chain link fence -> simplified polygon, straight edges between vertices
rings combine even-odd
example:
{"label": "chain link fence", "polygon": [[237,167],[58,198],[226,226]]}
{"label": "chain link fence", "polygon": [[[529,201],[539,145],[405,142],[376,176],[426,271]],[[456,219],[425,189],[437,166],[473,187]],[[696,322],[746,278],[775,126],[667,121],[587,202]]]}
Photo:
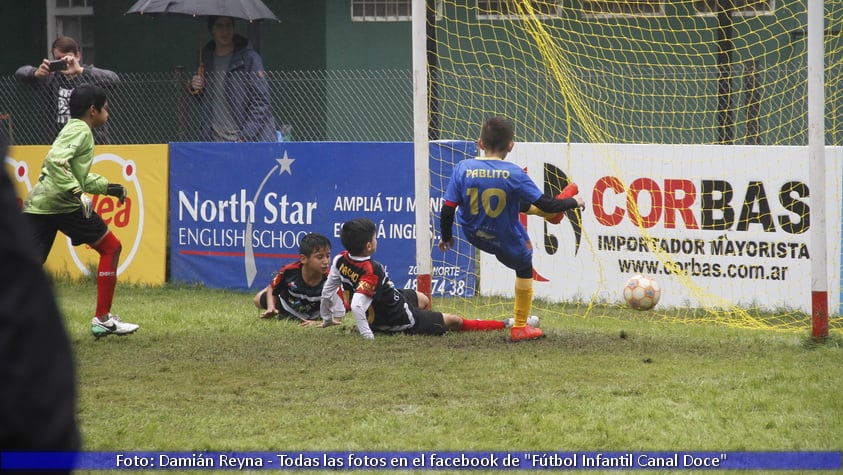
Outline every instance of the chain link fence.
{"label": "chain link fence", "polygon": [[[267,71],[272,107],[277,127],[287,141],[413,141],[413,125],[412,70],[343,70],[339,71]],[[168,73],[121,73],[119,83],[108,87],[110,118],[106,128],[98,133],[97,142],[101,144],[147,144],[198,141],[199,103],[185,87],[191,75],[182,69]],[[58,131],[57,118],[58,98],[50,90],[38,84],[23,83],[11,76],[0,78],[0,133],[8,134],[12,143],[18,145],[51,144]]]}
{"label": "chain link fence", "polygon": [[[284,140],[315,142],[392,142],[413,140],[412,70],[342,70],[334,71],[266,71],[275,125]],[[515,117],[530,117],[543,110],[540,120],[524,122],[517,133],[520,141],[557,142],[587,142],[591,139],[581,130],[582,122],[560,106],[547,106],[559,85],[546,75],[498,77],[502,72],[462,70],[448,73],[438,72],[431,90],[432,138],[473,140],[477,125],[490,113],[501,113]],[[657,70],[605,71],[577,78],[587,87],[613,81],[611,91],[635,90],[634,78],[644,78],[644,84],[662,84],[661,89],[678,92],[645,100],[641,94],[620,94],[596,104],[594,110],[613,116],[609,132],[618,143],[717,143],[717,119],[711,101],[716,93],[717,69],[708,66],[678,73],[668,66]],[[122,73],[118,84],[109,86],[110,118],[106,128],[95,131],[97,144],[146,144],[199,141],[200,102],[186,90],[191,73],[180,69],[167,73]],[[789,68],[772,70],[759,79],[765,92],[751,109],[740,88],[740,74],[736,80],[733,110],[736,116],[735,133],[740,138],[754,130],[754,144],[806,145],[807,127],[804,64]],[[0,133],[9,135],[13,145],[52,144],[61,124],[56,123],[58,100],[48,88],[18,81],[14,76],[0,77]],[[826,142],[838,146],[843,140],[843,123],[840,119],[837,66],[829,68],[827,95]]]}

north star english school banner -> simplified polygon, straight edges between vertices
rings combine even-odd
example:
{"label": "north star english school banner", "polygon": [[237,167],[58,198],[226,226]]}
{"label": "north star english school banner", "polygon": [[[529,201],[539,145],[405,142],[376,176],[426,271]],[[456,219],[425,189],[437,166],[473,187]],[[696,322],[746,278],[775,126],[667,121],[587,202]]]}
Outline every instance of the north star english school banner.
{"label": "north star english school banner", "polygon": [[[373,257],[384,265],[397,288],[414,288],[417,284],[413,144],[406,143],[171,143],[170,148],[170,225],[171,277],[172,281],[197,282],[212,287],[253,290],[265,287],[282,265],[299,258],[298,246],[302,237],[311,232],[322,233],[331,240],[333,256],[343,249],[339,237],[342,222],[364,216],[377,225],[378,250]],[[435,294],[452,295],[458,290],[468,296],[473,295],[473,260],[451,253],[438,267],[447,268],[453,281],[470,282],[470,287],[434,286]],[[441,204],[441,199],[431,196],[431,203]]]}
{"label": "north star english school banner", "polygon": [[[115,198],[103,195],[92,195],[93,207],[121,242],[122,250],[117,272],[121,281],[161,285],[165,282],[166,261],[167,171],[167,145],[113,145],[109,146],[96,146],[91,172],[104,176],[111,182],[123,184],[127,190],[126,202],[121,205]],[[42,164],[50,146],[14,146],[9,149],[9,156],[5,157],[5,166],[14,184],[16,193],[21,203],[38,180]],[[51,273],[75,277],[89,274],[91,268],[95,269],[99,258],[97,252],[84,245],[74,247],[65,235],[58,233],[45,267]]]}

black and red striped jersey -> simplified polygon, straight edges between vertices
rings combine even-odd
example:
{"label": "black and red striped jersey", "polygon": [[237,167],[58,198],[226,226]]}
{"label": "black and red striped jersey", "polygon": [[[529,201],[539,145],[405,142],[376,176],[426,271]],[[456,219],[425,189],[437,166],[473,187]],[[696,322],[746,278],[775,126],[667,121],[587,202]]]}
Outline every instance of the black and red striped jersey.
{"label": "black and red striped jersey", "polygon": [[360,293],[373,299],[366,316],[370,325],[375,328],[391,328],[412,325],[413,321],[409,307],[405,298],[389,278],[383,265],[369,257],[364,258],[351,256],[347,251],[343,251],[333,260],[333,271],[341,276],[342,285],[345,295],[345,302],[351,302],[354,293]]}
{"label": "black and red striped jersey", "polygon": [[323,286],[327,278],[326,273],[317,286],[310,286],[304,280],[302,274],[302,264],[299,260],[282,267],[275,275],[271,282],[272,294],[280,300],[281,306],[280,311],[294,317],[305,320],[320,320],[320,307]]}

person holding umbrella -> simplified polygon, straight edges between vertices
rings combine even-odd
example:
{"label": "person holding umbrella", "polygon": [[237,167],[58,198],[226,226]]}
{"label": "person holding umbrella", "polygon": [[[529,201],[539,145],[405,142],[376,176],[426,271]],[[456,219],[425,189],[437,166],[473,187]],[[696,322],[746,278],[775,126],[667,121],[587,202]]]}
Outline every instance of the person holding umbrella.
{"label": "person holding umbrella", "polygon": [[277,140],[275,120],[272,111],[268,83],[261,56],[245,37],[235,33],[234,18],[225,16],[209,16],[207,21],[212,40],[205,45],[200,54],[200,64],[189,84],[190,91],[201,103],[199,140],[213,142],[273,142]]}

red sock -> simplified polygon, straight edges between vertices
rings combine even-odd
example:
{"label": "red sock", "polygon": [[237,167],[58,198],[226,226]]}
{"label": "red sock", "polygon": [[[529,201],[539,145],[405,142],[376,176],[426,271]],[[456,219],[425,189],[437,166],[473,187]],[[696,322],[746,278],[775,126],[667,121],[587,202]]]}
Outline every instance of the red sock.
{"label": "red sock", "polygon": [[461,331],[476,331],[493,330],[497,330],[505,328],[505,322],[500,320],[475,320],[463,319],[463,322]]}
{"label": "red sock", "polygon": [[110,312],[116,284],[118,262],[122,247],[121,243],[110,230],[107,233],[94,248],[100,255],[97,273],[97,297],[96,316],[102,316]]}

